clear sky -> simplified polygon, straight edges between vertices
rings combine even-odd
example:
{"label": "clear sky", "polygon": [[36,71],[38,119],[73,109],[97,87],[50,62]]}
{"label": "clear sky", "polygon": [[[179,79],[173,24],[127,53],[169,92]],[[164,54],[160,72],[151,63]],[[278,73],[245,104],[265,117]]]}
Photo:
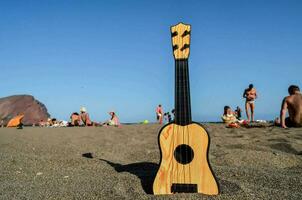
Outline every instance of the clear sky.
{"label": "clear sky", "polygon": [[155,0],[145,1],[141,0],[133,1],[72,0],[26,1],[2,0],[0,4],[0,41],[1,97],[17,94],[31,94],[46,105],[51,115],[59,119],[68,119],[71,112],[79,110],[81,106],[85,106],[94,121],[102,121],[108,118],[108,111],[115,110],[123,122],[134,122],[146,119],[154,122],[156,105],[161,103],[166,111],[172,109],[174,104],[174,68],[169,27],[181,21],[192,25],[191,52],[189,61],[193,120],[198,121],[218,121],[225,105],[244,107],[242,92],[252,82],[259,91],[259,98],[256,102],[256,119],[271,119],[279,114],[281,100],[287,93],[287,89],[290,84],[296,84],[302,87],[302,0],[233,0],[159,1]]}

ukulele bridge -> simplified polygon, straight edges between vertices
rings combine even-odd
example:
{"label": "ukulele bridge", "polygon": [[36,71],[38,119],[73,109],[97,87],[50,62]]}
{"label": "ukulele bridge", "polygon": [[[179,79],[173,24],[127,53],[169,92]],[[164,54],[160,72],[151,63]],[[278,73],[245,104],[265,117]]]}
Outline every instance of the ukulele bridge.
{"label": "ukulele bridge", "polygon": [[197,184],[183,184],[173,183],[171,187],[171,192],[174,193],[195,193],[199,192],[197,190]]}

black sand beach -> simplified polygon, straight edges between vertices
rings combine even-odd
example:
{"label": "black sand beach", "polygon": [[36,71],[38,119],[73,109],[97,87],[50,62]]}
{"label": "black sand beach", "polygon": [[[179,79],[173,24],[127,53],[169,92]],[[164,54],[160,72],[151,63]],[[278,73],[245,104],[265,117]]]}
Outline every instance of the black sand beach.
{"label": "black sand beach", "polygon": [[277,127],[228,129],[222,124],[204,124],[211,136],[211,142],[209,158],[220,186],[220,195],[213,197],[197,194],[179,194],[171,196],[152,196],[152,183],[159,163],[159,151],[157,141],[157,134],[160,129],[160,125],[125,125],[120,128],[110,127],[64,128],[50,128],[26,127],[21,130],[4,128],[0,129],[0,199],[298,199],[302,199],[302,129],[282,129]]}

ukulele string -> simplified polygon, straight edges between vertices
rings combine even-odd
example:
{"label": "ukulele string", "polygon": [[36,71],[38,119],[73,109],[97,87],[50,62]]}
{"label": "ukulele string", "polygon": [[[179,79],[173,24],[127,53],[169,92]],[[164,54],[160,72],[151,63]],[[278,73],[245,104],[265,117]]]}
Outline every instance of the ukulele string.
{"label": "ukulele string", "polygon": [[[180,95],[181,103],[181,121],[180,121],[182,132],[182,143],[180,144],[184,144],[185,143],[184,134],[184,129],[185,117],[183,116],[185,113],[185,102],[184,97],[185,99],[184,88],[184,70],[183,72],[184,64],[184,55],[182,50],[181,53],[181,60],[179,61],[180,63],[180,79],[181,97]],[[180,148],[180,152],[182,159],[185,159],[182,162],[182,166],[183,172],[182,170],[183,176],[183,183],[185,183],[185,165],[186,161],[185,148]],[[183,39],[181,42],[181,49],[183,46]],[[181,34],[183,31],[184,30],[181,30]]]}
{"label": "ukulele string", "polygon": [[[183,135],[184,139],[183,143],[186,143],[186,137],[188,137],[188,133],[186,133],[186,129],[188,124],[188,120],[187,117],[188,111],[187,92],[187,76],[186,71],[187,65],[187,60],[188,58],[185,58],[185,53],[183,56],[185,59],[183,60],[182,65],[183,75],[182,73],[183,81],[183,100],[184,106],[183,104],[184,114],[184,120],[183,125],[184,123],[185,127],[183,127]],[[187,147],[188,143],[187,144],[185,147],[185,160],[186,166],[188,163],[188,145]],[[186,171],[187,167],[184,166],[184,181],[186,184]],[[184,44],[184,42],[182,46],[186,45]],[[188,186],[187,184],[186,186]]]}
{"label": "ukulele string", "polygon": [[[174,85],[174,105],[175,109],[174,118],[173,128],[172,143],[173,143],[172,147],[174,150],[175,151],[175,133],[176,131],[175,124],[177,121],[177,89],[177,63],[175,58],[174,69],[175,82]],[[171,176],[172,181],[171,185],[173,184],[174,172],[175,172],[174,167],[175,169],[174,162],[173,160],[172,163]],[[174,45],[175,44],[172,36],[172,45]],[[173,33],[173,29],[171,29],[171,33]],[[172,157],[173,157],[175,152],[172,153],[173,154]],[[176,182],[177,180],[177,175],[176,177]],[[172,53],[175,54],[175,52]],[[177,169],[177,164],[176,167]]]}
{"label": "ukulele string", "polygon": [[[180,133],[182,128],[181,125],[183,119],[182,118],[182,92],[181,87],[182,83],[181,72],[181,60],[179,60],[177,61],[178,67],[178,101],[178,121],[177,138],[177,145],[179,145],[181,141]],[[177,169],[177,178],[179,183],[180,183],[182,178],[181,179],[181,174],[179,170],[182,170],[178,168]],[[180,147],[180,150],[179,155],[181,159],[182,154],[181,149]],[[181,166],[178,162],[177,165],[177,166],[181,168]],[[180,44],[180,40],[178,37],[178,44]],[[180,138],[180,142],[179,140]]]}
{"label": "ukulele string", "polygon": [[[176,138],[176,142],[177,146],[179,144],[179,140],[178,139],[181,127],[180,124],[182,119],[181,114],[182,114],[181,107],[181,86],[181,77],[180,60],[177,60],[177,112],[178,110],[177,119],[177,130],[176,134],[177,134]],[[177,169],[177,182],[179,183],[181,179],[179,176],[179,168],[178,170],[179,163],[176,163]],[[178,44],[179,44],[179,39],[177,40]],[[181,152],[180,155],[181,157]]]}
{"label": "ukulele string", "polygon": [[[189,76],[189,70],[188,72],[189,67],[188,62],[189,64],[189,58],[187,58],[185,62],[185,73],[186,81],[185,85],[186,89],[186,106],[187,112],[186,117],[187,139],[188,139],[187,143],[189,147],[191,146],[190,143],[190,137],[189,126],[191,122],[190,118],[191,116],[190,94],[189,81],[190,81]],[[189,178],[189,183],[191,183],[191,165],[192,164],[188,163],[189,173],[188,172]],[[190,159],[192,158],[191,151],[190,149],[190,153],[189,151],[190,157],[188,157],[188,150],[187,148],[186,154],[187,158]],[[189,36],[188,36],[186,37],[191,37]]]}
{"label": "ukulele string", "polygon": [[[187,89],[187,82],[189,81],[187,75],[186,71],[188,66],[187,67],[188,60],[188,56],[184,61],[184,79],[185,79],[184,83],[185,93],[184,92],[185,98],[184,96],[185,102],[185,129],[189,130],[188,129],[189,122],[188,119],[189,110],[188,107],[188,102],[189,104],[187,97],[189,91]],[[185,131],[185,137],[186,135],[188,142],[187,140],[186,151],[186,162],[188,165],[189,171],[188,175],[189,175],[188,181],[190,184],[190,166],[188,154],[189,141],[189,132],[187,131]],[[184,49],[184,51],[187,51],[187,49]],[[189,184],[188,186],[188,192],[189,190]],[[185,43],[184,46],[186,45]]]}
{"label": "ukulele string", "polygon": [[[184,128],[185,130],[188,129],[188,110],[187,93],[188,95],[187,86],[187,80],[188,82],[187,78],[186,69],[187,67],[186,62],[187,64],[187,60],[188,59],[184,60],[183,77],[184,75],[184,100],[185,108],[184,106],[185,112],[185,128]],[[185,151],[186,159],[186,163],[189,164],[188,155],[188,149],[189,141],[186,142]],[[186,136],[187,140],[189,136],[187,131],[185,135]],[[188,179],[189,183],[190,183],[190,178]],[[187,166],[190,167],[190,165]]]}
{"label": "ukulele string", "polygon": [[[178,132],[179,126],[177,126],[179,121],[179,87],[179,82],[178,78],[179,74],[179,64],[177,58],[177,51],[176,49],[175,56],[175,119],[174,121],[176,128],[177,129],[173,129],[176,131],[176,134],[174,134],[174,141],[176,138],[176,146],[178,143]],[[175,162],[176,168],[176,181],[178,184],[178,164],[179,163]],[[176,38],[176,44],[178,44],[178,38]],[[175,150],[174,144],[173,146],[174,150]]]}
{"label": "ukulele string", "polygon": [[[179,126],[176,126],[179,120],[179,116],[178,118],[179,112],[179,107],[178,109],[179,100],[178,102],[179,93],[178,84],[179,86],[178,73],[179,68],[178,66],[178,62],[175,58],[175,94],[176,92],[175,97],[175,118],[174,123],[176,127],[176,129],[174,129],[176,132],[176,134],[174,134],[174,141],[176,136],[176,145],[178,144],[177,139],[178,139],[178,135],[177,135]],[[174,163],[176,164],[176,182],[178,182],[178,163]],[[173,147],[175,150],[174,144]]]}
{"label": "ukulele string", "polygon": [[[184,118],[183,114],[184,115],[183,111],[184,111],[184,91],[184,87],[183,66],[183,61],[184,55],[182,50],[181,53],[181,60],[179,60],[179,73],[180,81],[179,88],[181,89],[180,92],[180,98],[179,98],[181,103],[180,105],[180,109],[178,110],[181,110],[180,117],[181,117],[179,122],[181,126],[180,127],[182,131],[182,139],[181,144],[184,144],[184,128],[183,126]],[[185,177],[186,179],[185,172],[185,166],[182,162],[183,177],[184,175],[183,183],[185,183]],[[183,159],[183,150],[181,147],[180,150],[181,159]],[[180,40],[179,45],[181,41],[181,44],[180,46],[182,49],[183,45],[183,39]],[[180,33],[183,33],[183,30],[181,30]]]}
{"label": "ukulele string", "polygon": [[[183,128],[183,143],[186,144],[186,137],[185,131],[187,124],[187,110],[186,93],[187,95],[186,86],[186,75],[185,71],[186,65],[185,67],[186,60],[183,60],[182,63],[182,71],[183,85],[183,101],[184,117],[183,125],[186,125]],[[188,163],[187,150],[187,145],[186,145],[184,150],[185,150],[185,161],[186,165]],[[184,164],[184,181],[186,184],[186,168]]]}
{"label": "ukulele string", "polygon": [[186,165],[188,161],[187,158],[187,151],[186,136],[185,134],[186,124],[187,126],[186,121],[186,91],[185,84],[186,80],[185,73],[185,58],[182,62],[182,76],[183,82],[182,80],[183,94],[183,112],[184,110],[183,117],[183,144],[185,144],[184,149],[185,162],[184,169],[184,183],[186,182],[185,178],[186,173],[186,169],[185,165]]}
{"label": "ukulele string", "polygon": [[[187,124],[191,124],[191,109],[190,92],[189,71],[189,67],[188,62],[189,62],[187,59],[186,66],[186,76],[187,80],[186,84],[187,96],[187,102],[188,100],[187,104],[188,114]],[[191,146],[190,143],[190,134],[189,129],[190,131],[189,127],[187,127],[188,131],[187,133],[188,137],[188,145]],[[189,180],[191,183],[191,165],[189,165]],[[194,158],[193,157],[191,149],[190,152],[190,159]]]}
{"label": "ukulele string", "polygon": [[[174,148],[175,144],[175,116],[174,118],[174,122],[172,126],[172,137],[171,135],[172,139],[171,137],[172,141],[172,148],[176,149]],[[174,167],[174,162],[172,161],[171,177],[174,177],[174,169],[175,165]],[[174,151],[172,154],[172,158],[174,154],[173,155]],[[171,186],[173,183],[172,181],[172,183]]]}
{"label": "ukulele string", "polygon": [[[185,61],[183,60],[181,61],[181,65],[182,75],[181,73],[182,81],[182,104],[183,113],[182,126],[182,140],[183,138],[182,144],[185,144],[185,126],[183,125],[186,125],[186,102],[185,100],[186,96],[185,87],[185,83],[184,64]],[[185,164],[183,164],[183,171],[184,179],[184,183],[186,183],[186,176],[185,172],[186,168],[185,165],[187,162],[187,157],[186,148],[187,148],[185,145],[184,152],[181,154],[185,156]]]}

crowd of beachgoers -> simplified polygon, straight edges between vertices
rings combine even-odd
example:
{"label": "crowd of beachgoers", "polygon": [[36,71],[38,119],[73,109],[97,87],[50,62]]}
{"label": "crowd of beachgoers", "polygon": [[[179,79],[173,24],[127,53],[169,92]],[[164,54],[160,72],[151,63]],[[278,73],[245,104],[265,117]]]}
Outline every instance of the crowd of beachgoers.
{"label": "crowd of beachgoers", "polygon": [[[242,126],[248,126],[252,123],[256,122],[261,123],[266,123],[266,120],[255,120],[254,116],[255,108],[255,102],[258,97],[257,91],[253,84],[250,84],[248,88],[245,89],[243,93],[243,97],[245,101],[246,120],[242,119],[242,110],[238,105],[234,111],[229,105],[224,106],[224,110],[221,118],[224,123],[230,128],[238,128]],[[281,107],[280,116],[272,120],[274,125],[279,126],[283,128],[294,127],[302,127],[302,95],[299,87],[295,85],[291,85],[288,89],[289,96],[285,97],[281,103]],[[168,122],[174,121],[173,120],[170,112],[164,113],[163,110],[162,105],[158,105],[156,109],[157,122],[161,124],[165,121]],[[171,112],[173,116],[175,113],[174,108]],[[289,116],[286,117],[287,111]]]}
{"label": "crowd of beachgoers", "polygon": [[[110,117],[107,121],[103,122],[96,122],[91,120],[86,108],[85,107],[81,107],[80,109],[80,113],[76,112],[73,112],[70,117],[69,121],[62,120],[58,120],[55,118],[49,118],[46,120],[40,120],[38,124],[34,124],[31,126],[48,127],[76,127],[95,126],[114,126],[118,127],[120,126],[120,122],[118,117],[114,111],[110,111],[109,113]],[[16,116],[10,120],[6,126],[7,127],[16,127],[20,129],[23,127],[22,121],[25,115],[21,113]],[[2,119],[1,123],[1,127],[5,127]]]}
{"label": "crowd of beachgoers", "polygon": [[41,121],[39,124],[40,127],[67,127],[86,126],[120,126],[119,118],[118,117],[114,111],[109,111],[110,119],[104,122],[96,122],[91,120],[86,108],[85,107],[81,107],[80,109],[80,113],[76,112],[73,112],[70,117],[70,121],[69,122],[62,120],[58,120],[54,118],[50,118],[46,121]]}
{"label": "crowd of beachgoers", "polygon": [[[302,127],[302,95],[299,87],[295,85],[291,85],[288,89],[289,96],[284,98],[281,104],[280,116],[273,120],[274,125],[279,126],[283,128],[294,127]],[[238,105],[234,112],[231,107],[227,105],[224,108],[223,114],[221,117],[222,121],[230,128],[237,128],[251,124],[251,122],[267,122],[264,120],[255,120],[254,117],[255,106],[255,102],[258,97],[257,92],[253,84],[250,84],[248,88],[244,90],[243,95],[244,100],[245,98],[245,108],[247,119],[242,119],[242,110]],[[80,113],[77,112],[73,112],[70,117],[70,121],[58,120],[55,118],[49,118],[46,120],[41,120],[38,125],[40,127],[54,127],[97,126],[120,126],[120,122],[118,117],[114,111],[109,111],[110,119],[104,122],[96,122],[91,120],[86,108],[81,106]],[[164,113],[162,105],[158,105],[156,109],[156,119],[159,124],[168,123],[173,122],[175,117],[175,112],[174,108],[171,112]],[[8,122],[7,127],[15,127],[22,128],[22,119],[24,118],[24,114],[19,114],[12,119]],[[146,120],[141,123],[150,123]],[[4,127],[3,122],[1,122],[1,127]],[[286,116],[288,112],[288,118]],[[36,124],[32,125],[35,126]]]}
{"label": "crowd of beachgoers", "polygon": [[[295,127],[302,127],[302,96],[299,87],[295,85],[291,85],[288,89],[289,96],[284,98],[281,104],[280,116],[273,120],[273,124],[277,126],[281,126],[282,128]],[[247,120],[241,119],[241,110],[238,106],[234,112],[230,106],[225,106],[223,114],[221,118],[223,122],[227,124],[227,127],[233,128],[237,128],[241,126],[245,126],[252,122],[267,122],[264,120],[254,120],[255,101],[258,97],[257,92],[253,85],[254,84],[250,84],[248,88],[244,90],[243,97],[246,99],[245,104],[245,108]],[[285,116],[288,112],[288,117]]]}

